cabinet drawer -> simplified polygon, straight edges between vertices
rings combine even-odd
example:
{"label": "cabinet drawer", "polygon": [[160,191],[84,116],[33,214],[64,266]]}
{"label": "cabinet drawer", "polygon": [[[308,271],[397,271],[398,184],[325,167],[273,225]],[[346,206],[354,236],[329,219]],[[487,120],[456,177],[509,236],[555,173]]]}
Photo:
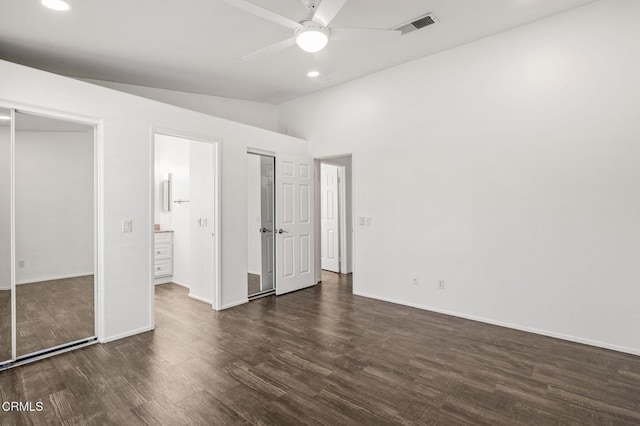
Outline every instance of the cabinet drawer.
{"label": "cabinet drawer", "polygon": [[155,240],[154,240],[156,244],[171,244],[173,240],[173,233],[171,232],[157,232],[159,233],[155,233]]}
{"label": "cabinet drawer", "polygon": [[156,278],[159,277],[169,276],[172,275],[172,261],[170,260],[159,260],[155,262],[154,267],[154,275]]}
{"label": "cabinet drawer", "polygon": [[172,245],[170,244],[164,244],[156,243],[155,246],[154,250],[154,254],[155,260],[171,259],[172,257]]}

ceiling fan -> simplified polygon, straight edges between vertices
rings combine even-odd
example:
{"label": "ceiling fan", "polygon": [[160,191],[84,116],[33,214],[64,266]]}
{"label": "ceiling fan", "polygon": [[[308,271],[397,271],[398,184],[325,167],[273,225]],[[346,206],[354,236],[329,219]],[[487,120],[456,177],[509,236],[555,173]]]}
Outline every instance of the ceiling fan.
{"label": "ceiling fan", "polygon": [[329,40],[340,40],[370,42],[376,42],[392,40],[398,38],[403,33],[394,30],[374,29],[328,28],[331,22],[345,5],[348,0],[302,0],[303,4],[309,9],[309,15],[302,22],[297,22],[272,11],[256,5],[246,0],[224,0],[229,4],[250,13],[293,30],[294,34],[292,37],[245,55],[243,59],[253,58],[273,53],[287,48],[296,44],[303,50],[312,53],[322,50],[327,44]]}

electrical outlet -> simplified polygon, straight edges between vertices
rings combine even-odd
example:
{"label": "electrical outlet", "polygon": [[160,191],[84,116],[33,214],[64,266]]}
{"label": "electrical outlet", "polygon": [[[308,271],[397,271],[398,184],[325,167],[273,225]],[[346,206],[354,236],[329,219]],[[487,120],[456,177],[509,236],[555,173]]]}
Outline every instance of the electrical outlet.
{"label": "electrical outlet", "polygon": [[438,289],[440,290],[444,290],[445,288],[445,281],[443,280],[439,280],[438,283]]}
{"label": "electrical outlet", "polygon": [[411,280],[411,284],[417,286],[419,283],[419,278],[416,274],[415,276],[412,276]]}
{"label": "electrical outlet", "polygon": [[24,268],[25,266],[25,261],[23,260],[18,260],[18,268]]}

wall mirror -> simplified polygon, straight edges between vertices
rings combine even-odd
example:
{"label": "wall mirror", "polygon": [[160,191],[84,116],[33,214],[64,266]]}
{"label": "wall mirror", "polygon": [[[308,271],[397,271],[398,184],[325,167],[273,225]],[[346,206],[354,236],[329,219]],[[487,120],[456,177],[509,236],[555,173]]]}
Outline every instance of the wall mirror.
{"label": "wall mirror", "polygon": [[11,159],[11,110],[0,108],[0,363],[10,360],[12,356],[12,341],[11,326],[12,320],[11,275],[11,173],[10,169]]}
{"label": "wall mirror", "polygon": [[15,245],[14,250],[16,355],[18,359],[80,342],[95,337],[95,142],[93,126],[15,111],[14,163],[14,191]]}
{"label": "wall mirror", "polygon": [[261,296],[273,293],[275,288],[274,269],[275,262],[274,255],[275,241],[274,234],[275,230],[274,215],[275,198],[274,186],[275,158],[271,156],[248,153],[247,173],[248,195],[247,203],[248,261],[248,293],[249,297]]}

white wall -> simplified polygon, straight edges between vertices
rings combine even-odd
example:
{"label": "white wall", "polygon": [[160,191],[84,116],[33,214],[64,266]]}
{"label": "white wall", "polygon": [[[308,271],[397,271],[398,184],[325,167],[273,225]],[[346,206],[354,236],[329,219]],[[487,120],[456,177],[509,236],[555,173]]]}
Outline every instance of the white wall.
{"label": "white wall", "polygon": [[124,92],[167,103],[211,115],[247,124],[267,130],[276,131],[278,123],[278,106],[271,104],[192,93],[170,90],[97,80],[86,79],[85,81]]}
{"label": "white wall", "polygon": [[15,176],[16,264],[23,259],[25,268],[16,267],[16,283],[20,284],[94,274],[94,134],[85,132],[16,131]]}
{"label": "white wall", "polygon": [[[153,128],[162,128],[210,139],[220,139],[222,229],[221,233],[222,257],[222,307],[245,302],[247,297],[246,275],[247,271],[246,235],[246,155],[247,145],[268,151],[307,154],[308,144],[298,139],[119,92],[113,90],[0,60],[0,105],[18,104],[24,109],[42,109],[89,117],[101,120],[103,147],[101,168],[104,176],[102,197],[103,209],[101,224],[104,235],[101,250],[104,266],[102,277],[104,281],[100,304],[105,320],[98,332],[102,342],[152,328],[150,286],[152,282],[152,258],[153,208],[150,197],[153,189],[151,138]],[[122,233],[122,219],[133,219],[133,233]]]}
{"label": "white wall", "polygon": [[248,196],[247,205],[248,209],[247,214],[247,224],[248,244],[247,248],[248,254],[248,272],[257,275],[261,275],[262,271],[262,246],[261,235],[258,231],[261,227],[261,158],[259,155],[247,154],[247,178],[248,188],[247,192]]}
{"label": "white wall", "polygon": [[[309,140],[316,158],[354,151],[354,215],[372,217],[372,226],[356,226],[354,272],[355,293],[489,321],[640,354],[640,196],[640,86],[637,79],[640,74],[639,28],[640,2],[633,0],[604,0],[585,7],[375,74],[281,106],[281,129]],[[445,280],[446,290],[437,290],[437,280]],[[409,278],[419,275],[419,286],[412,286]]]}
{"label": "white wall", "polygon": [[168,179],[168,174],[172,173],[173,200],[190,200],[190,144],[189,140],[158,134],[155,138],[155,223],[160,225],[161,230],[172,230],[174,235],[174,273],[171,281],[188,287],[190,252],[189,226],[190,210],[190,203],[177,204],[172,202],[172,211],[167,212],[162,209],[161,182]]}
{"label": "white wall", "polygon": [[11,288],[11,245],[10,202],[11,198],[10,175],[10,127],[8,122],[0,126],[0,290],[7,290]]}

